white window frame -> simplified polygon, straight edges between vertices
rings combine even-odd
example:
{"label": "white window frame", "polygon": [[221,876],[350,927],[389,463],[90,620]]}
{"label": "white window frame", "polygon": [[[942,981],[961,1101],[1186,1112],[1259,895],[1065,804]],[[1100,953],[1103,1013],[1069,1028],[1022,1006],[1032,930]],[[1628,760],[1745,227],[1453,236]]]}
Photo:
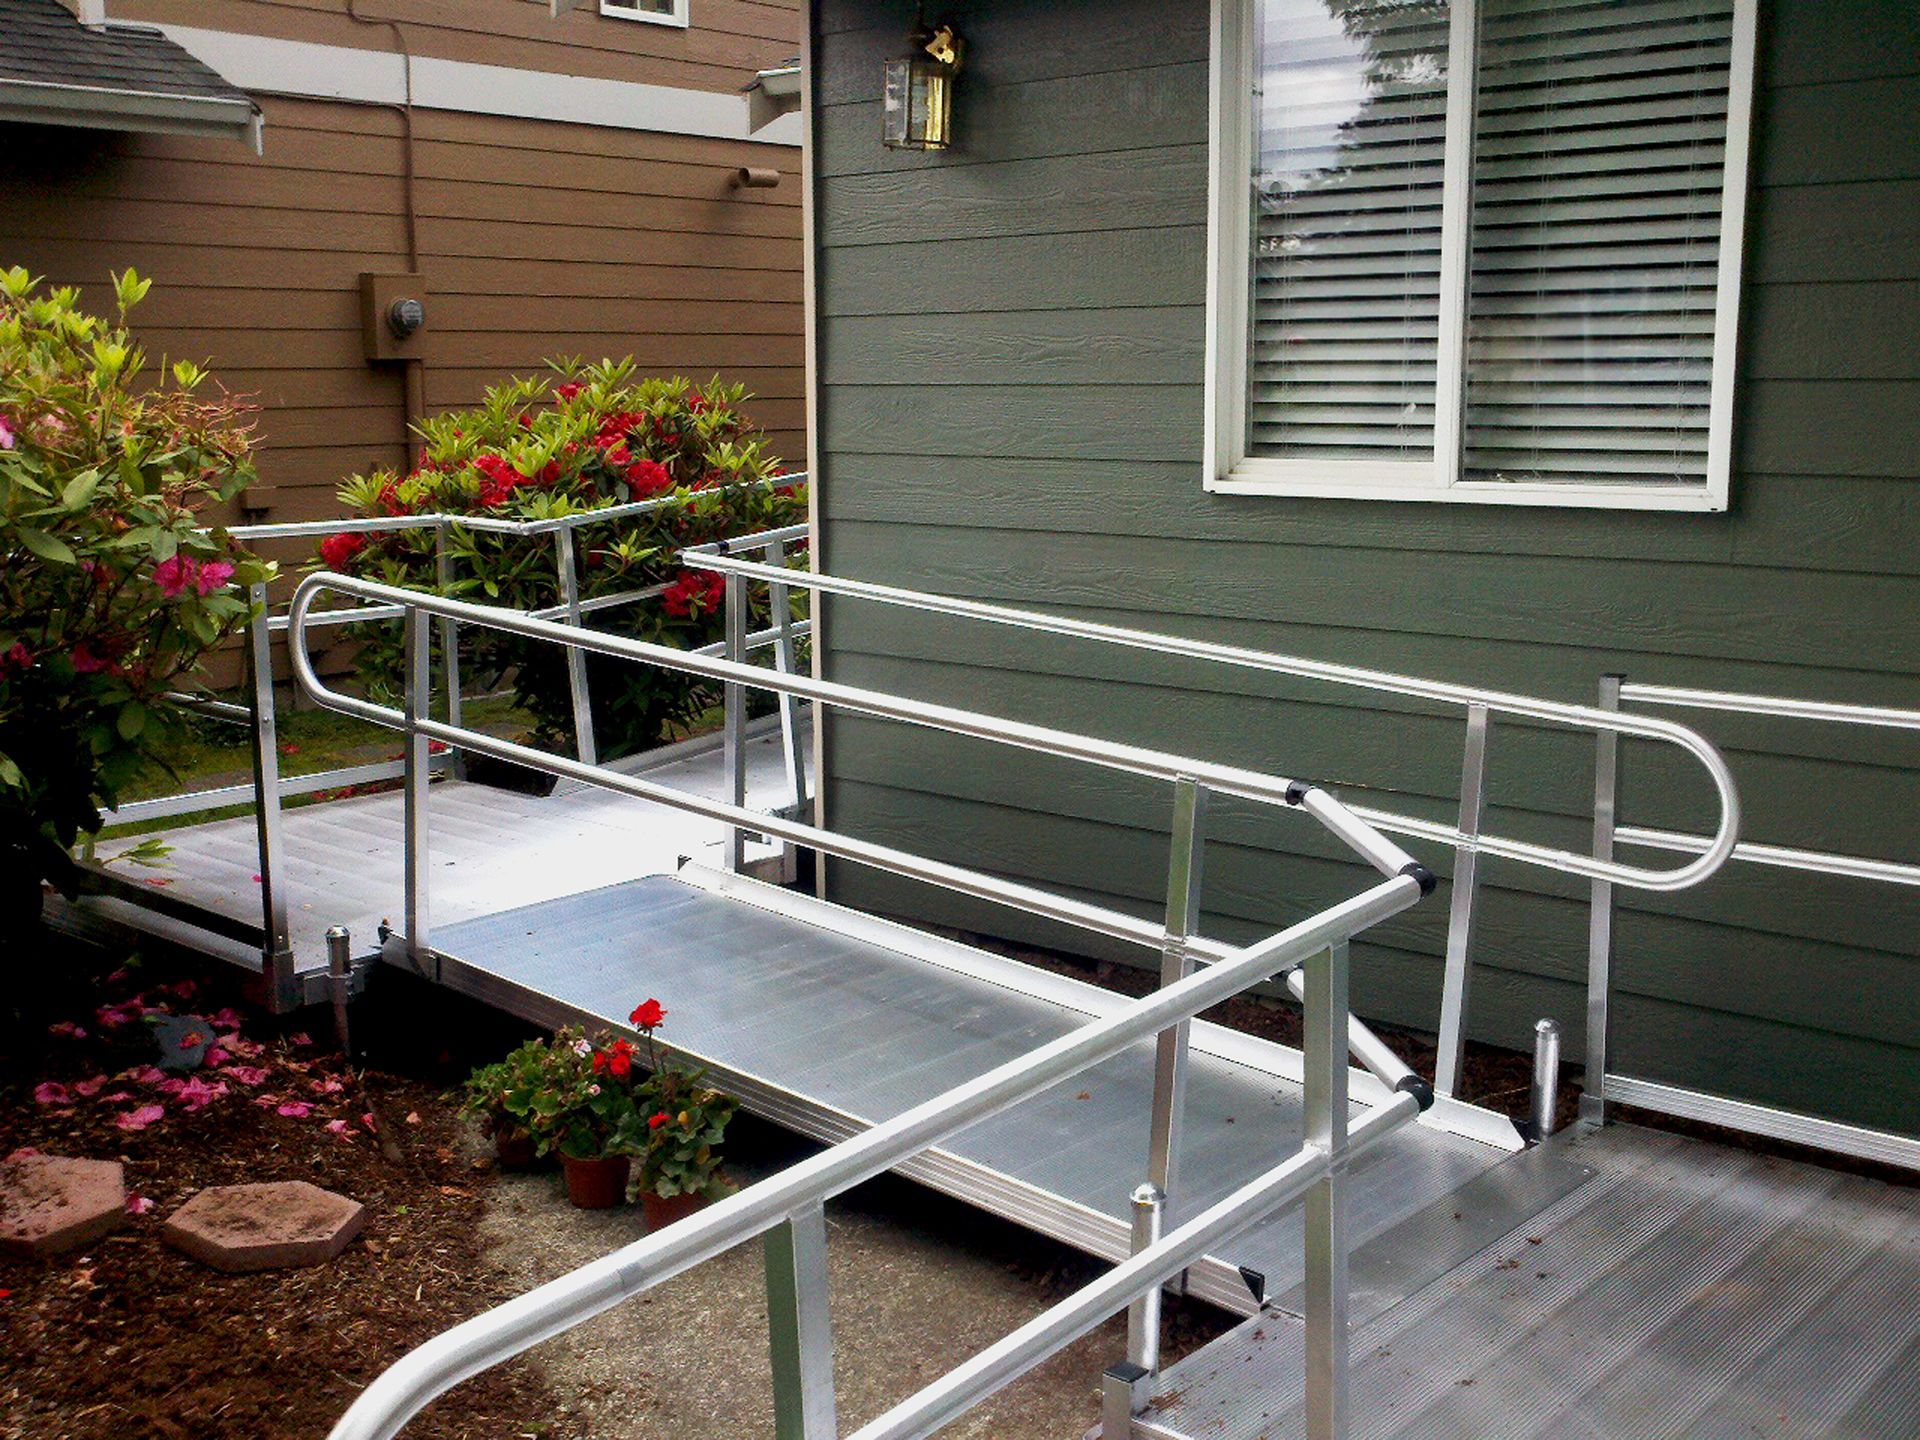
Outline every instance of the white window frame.
{"label": "white window frame", "polygon": [[666,25],[681,28],[688,28],[690,24],[690,0],[673,0],[671,12],[650,12],[631,6],[614,4],[612,0],[600,0],[599,13],[604,16],[639,22]]}
{"label": "white window frame", "polygon": [[1656,485],[1593,481],[1521,483],[1473,480],[1462,476],[1465,333],[1478,25],[1478,0],[1451,0],[1443,180],[1434,454],[1431,460],[1351,460],[1256,456],[1246,454],[1253,66],[1256,0],[1212,0],[1209,239],[1206,315],[1205,488],[1218,493],[1700,512],[1725,511],[1729,504],[1736,344],[1748,180],[1758,0],[1733,0],[1733,23],[1709,410],[1706,485]]}

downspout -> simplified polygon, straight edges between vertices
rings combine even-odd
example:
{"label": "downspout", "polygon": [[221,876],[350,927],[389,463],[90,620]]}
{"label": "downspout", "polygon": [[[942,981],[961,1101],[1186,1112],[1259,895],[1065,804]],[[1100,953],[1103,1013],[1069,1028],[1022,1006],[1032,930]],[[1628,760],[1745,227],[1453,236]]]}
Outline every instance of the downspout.
{"label": "downspout", "polygon": [[[391,106],[401,116],[403,127],[403,210],[409,271],[418,274],[421,266],[416,197],[415,137],[412,58],[403,27],[397,19],[365,17],[358,10],[359,0],[347,0],[346,13],[351,20],[362,25],[386,28],[393,36],[394,47],[403,60],[404,96],[402,104]],[[403,362],[404,471],[412,454],[417,425],[426,417],[424,359],[412,356]]]}

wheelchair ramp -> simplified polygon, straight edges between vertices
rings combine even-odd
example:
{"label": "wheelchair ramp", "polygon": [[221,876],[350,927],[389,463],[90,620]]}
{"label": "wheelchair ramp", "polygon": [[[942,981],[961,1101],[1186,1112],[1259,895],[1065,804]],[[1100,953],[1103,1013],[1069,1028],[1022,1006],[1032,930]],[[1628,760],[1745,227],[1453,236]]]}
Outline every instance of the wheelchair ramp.
{"label": "wheelchair ramp", "polygon": [[[1573,1132],[1539,1151],[1591,1167],[1593,1180],[1400,1306],[1367,1322],[1356,1307],[1351,1379],[1351,1440],[1876,1440],[1912,1440],[1920,1423],[1920,1192],[1642,1128],[1617,1124]],[[1252,1440],[1302,1434],[1303,1332],[1290,1318],[1268,1314],[1164,1371],[1157,1400],[1134,1426],[1136,1436]]]}
{"label": "wheelchair ramp", "polygon": [[[708,1067],[757,1114],[822,1141],[840,1140],[1118,1007],[1122,996],[757,881],[689,867],[680,877],[656,876],[436,929],[439,981],[540,1023],[621,1023],[640,999],[657,996],[671,1013],[661,1038]],[[901,1172],[1100,1256],[1126,1254],[1128,1194],[1145,1176],[1154,1057],[1149,1043],[965,1131]],[[1504,1173],[1520,1142],[1504,1117],[1445,1101],[1362,1160],[1354,1172],[1352,1228],[1359,1243],[1396,1232],[1407,1219],[1479,1184],[1473,1221],[1448,1232],[1510,1229],[1582,1181],[1588,1172],[1562,1160]],[[1195,1023],[1179,1186],[1170,1208],[1171,1225],[1292,1153],[1300,1143],[1299,1052],[1208,1024]],[[1190,1276],[1192,1292],[1245,1314],[1253,1307],[1238,1265],[1263,1273],[1269,1294],[1282,1298],[1300,1278],[1301,1224],[1297,1212],[1274,1217]],[[1412,1291],[1461,1257],[1458,1234],[1418,1233],[1375,1273],[1383,1304]],[[1383,1092],[1369,1074],[1353,1072],[1356,1115]]]}

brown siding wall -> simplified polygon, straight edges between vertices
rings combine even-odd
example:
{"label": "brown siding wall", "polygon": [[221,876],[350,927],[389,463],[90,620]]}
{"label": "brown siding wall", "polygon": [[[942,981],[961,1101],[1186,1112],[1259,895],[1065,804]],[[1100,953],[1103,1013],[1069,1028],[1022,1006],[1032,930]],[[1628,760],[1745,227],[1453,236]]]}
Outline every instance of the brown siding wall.
{"label": "brown siding wall", "polygon": [[[360,338],[359,274],[407,268],[404,118],[393,108],[265,96],[266,155],[205,139],[0,126],[0,265],[21,264],[55,282],[82,284],[104,308],[106,272],[130,265],[156,281],[136,321],[151,350],[211,362],[220,381],[260,402],[260,485],[248,505],[261,519],[308,519],[334,513],[333,489],[346,473],[405,458],[405,382],[400,367],[367,363]],[[419,260],[431,300],[423,369],[429,411],[470,404],[488,384],[559,354],[636,356],[646,371],[740,380],[757,396],[751,410],[783,457],[804,456],[799,152],[796,148],[419,109],[413,115]],[[791,7],[731,0],[694,0],[694,32],[579,13],[555,23],[531,0],[410,0],[408,35],[415,52],[731,91],[750,70],[793,54],[797,19]],[[200,0],[125,4],[109,13],[384,50],[387,33],[345,20],[341,0]],[[747,163],[781,169],[776,189],[731,190],[728,173]]]}

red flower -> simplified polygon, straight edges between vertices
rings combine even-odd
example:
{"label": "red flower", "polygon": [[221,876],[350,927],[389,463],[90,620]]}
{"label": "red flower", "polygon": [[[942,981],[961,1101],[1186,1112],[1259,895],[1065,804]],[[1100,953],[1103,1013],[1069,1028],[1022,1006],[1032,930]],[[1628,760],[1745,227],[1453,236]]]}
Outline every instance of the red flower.
{"label": "red flower", "polygon": [[71,654],[71,660],[76,673],[87,674],[114,671],[120,668],[109,658],[103,657],[95,653],[88,643],[84,641],[75,646]]}
{"label": "red flower", "polygon": [[350,560],[364,549],[367,543],[363,534],[356,532],[341,532],[328,537],[321,543],[320,550],[322,561],[330,570],[343,571]]}
{"label": "red flower", "polygon": [[563,403],[572,401],[585,387],[582,382],[568,382],[555,387],[554,393],[558,401]]}
{"label": "red flower", "polygon": [[633,463],[626,473],[625,480],[636,499],[649,498],[672,489],[675,485],[671,474],[665,466],[651,459],[642,459]]}
{"label": "red flower", "polygon": [[192,560],[176,554],[155,566],[152,577],[156,585],[166,597],[172,598],[181,596],[193,583],[197,566]]}
{"label": "red flower", "polygon": [[648,1123],[650,1130],[656,1130],[669,1122],[670,1116],[665,1112],[659,1112],[649,1118]]}
{"label": "red flower", "polygon": [[615,1053],[609,1058],[608,1067],[616,1078],[627,1078],[631,1070],[631,1062],[630,1055]]}
{"label": "red flower", "polygon": [[9,675],[23,673],[32,666],[33,660],[31,653],[22,641],[17,641],[0,656],[0,675]]}
{"label": "red flower", "polygon": [[650,1030],[659,1026],[668,1012],[657,999],[649,998],[636,1007],[630,1016],[630,1023],[640,1030]]}
{"label": "red flower", "polygon": [[662,604],[669,615],[679,618],[690,618],[696,609],[702,613],[709,613],[724,602],[725,580],[718,574],[683,571],[679,578],[672,582],[662,594]]}
{"label": "red flower", "polygon": [[515,489],[526,481],[526,477],[499,455],[483,455],[473,463],[486,479],[478,498],[482,504],[492,508],[505,504],[511,497]]}
{"label": "red flower", "polygon": [[594,1073],[602,1073],[606,1070],[608,1061],[605,1053],[596,1051],[592,1056],[591,1067]]}

